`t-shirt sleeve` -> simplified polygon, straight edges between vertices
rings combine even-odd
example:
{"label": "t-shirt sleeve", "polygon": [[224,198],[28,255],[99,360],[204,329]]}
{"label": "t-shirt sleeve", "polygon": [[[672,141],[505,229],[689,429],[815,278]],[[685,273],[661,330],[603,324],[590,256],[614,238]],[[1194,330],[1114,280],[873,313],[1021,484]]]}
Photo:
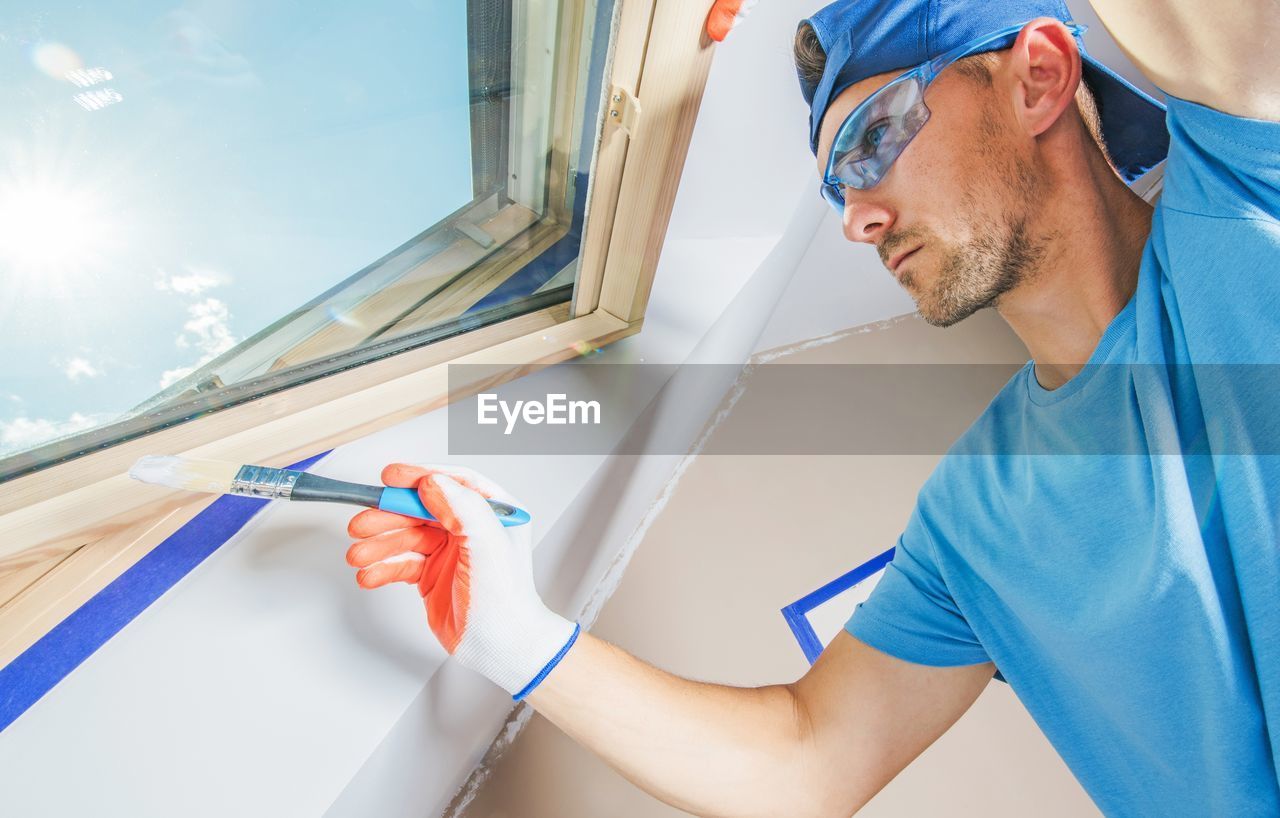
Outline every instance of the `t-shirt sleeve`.
{"label": "t-shirt sleeve", "polygon": [[990,660],[958,608],[941,576],[926,523],[918,506],[898,541],[893,559],[867,601],[858,605],[845,627],[848,633],[871,647],[906,661],[929,666],[955,666],[977,664]]}
{"label": "t-shirt sleeve", "polygon": [[[1181,328],[1185,343],[1184,361],[1196,364],[1274,364],[1280,361],[1280,262],[1280,123],[1232,116],[1198,104],[1169,97],[1167,120],[1171,142],[1162,193],[1152,219],[1151,258],[1160,270],[1162,297],[1169,322]],[[1238,368],[1215,373],[1232,377],[1225,393],[1209,394],[1201,387],[1201,399],[1207,410],[1224,403],[1248,407],[1250,403],[1239,390],[1250,386],[1250,372]],[[1276,404],[1273,397],[1254,408],[1255,415]]]}
{"label": "t-shirt sleeve", "polygon": [[1162,205],[1173,210],[1209,217],[1275,220],[1280,216],[1280,122],[1233,116],[1199,104],[1170,96],[1167,100],[1167,122],[1170,134],[1169,160],[1166,167]]}

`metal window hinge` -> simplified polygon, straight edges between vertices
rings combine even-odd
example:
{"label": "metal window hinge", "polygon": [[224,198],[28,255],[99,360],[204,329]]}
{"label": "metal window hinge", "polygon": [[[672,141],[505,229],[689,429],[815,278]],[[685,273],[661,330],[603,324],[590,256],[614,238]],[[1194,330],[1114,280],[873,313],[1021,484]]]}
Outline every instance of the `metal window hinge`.
{"label": "metal window hinge", "polygon": [[458,221],[453,224],[455,228],[476,243],[483,249],[488,249],[493,246],[496,242],[495,238],[479,226],[471,223]]}
{"label": "metal window hinge", "polygon": [[613,86],[610,91],[607,122],[617,126],[631,137],[635,137],[635,129],[638,123],[641,113],[640,101],[628,90],[619,86]]}

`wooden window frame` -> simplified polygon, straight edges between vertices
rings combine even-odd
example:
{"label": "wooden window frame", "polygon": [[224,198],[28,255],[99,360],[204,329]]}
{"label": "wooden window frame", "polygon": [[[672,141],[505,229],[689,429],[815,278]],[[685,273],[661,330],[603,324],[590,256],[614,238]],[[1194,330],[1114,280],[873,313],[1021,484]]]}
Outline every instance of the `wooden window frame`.
{"label": "wooden window frame", "polygon": [[[0,484],[0,668],[211,503],[211,497],[140,485],[126,476],[129,466],[143,454],[162,453],[282,466],[359,438],[548,364],[577,357],[584,342],[596,348],[640,330],[714,49],[703,30],[706,4],[669,0],[618,0],[606,88],[616,89],[621,105],[635,100],[643,115],[618,128],[613,93],[606,104],[594,161],[573,301],[549,307],[265,396]],[[501,376],[451,390],[446,370],[451,362],[505,367]]]}

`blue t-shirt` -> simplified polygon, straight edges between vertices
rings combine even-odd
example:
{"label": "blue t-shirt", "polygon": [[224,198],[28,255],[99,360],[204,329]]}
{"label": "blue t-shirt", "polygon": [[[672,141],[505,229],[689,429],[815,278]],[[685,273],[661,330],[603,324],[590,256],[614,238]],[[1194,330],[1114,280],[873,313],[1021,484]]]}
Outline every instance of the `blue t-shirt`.
{"label": "blue t-shirt", "polygon": [[1030,362],[1008,383],[929,477],[880,585],[845,625],[850,634],[884,652],[921,665],[948,666],[993,662],[1099,807],[1110,816],[1280,816],[1280,376],[1280,123],[1235,117],[1171,97],[1167,117],[1171,140],[1162,195],[1156,206],[1135,294],[1109,325],[1084,370],[1055,391],[1040,388]]}

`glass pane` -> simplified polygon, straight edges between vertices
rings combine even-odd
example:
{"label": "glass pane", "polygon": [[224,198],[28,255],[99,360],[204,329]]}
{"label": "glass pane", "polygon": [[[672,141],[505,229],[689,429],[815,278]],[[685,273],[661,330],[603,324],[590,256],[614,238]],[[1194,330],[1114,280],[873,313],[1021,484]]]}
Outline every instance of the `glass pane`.
{"label": "glass pane", "polygon": [[612,9],[576,2],[377,0],[366,4],[271,2],[84,4],[48,0],[15,0],[0,16],[0,212],[0,479],[340,369],[571,298],[589,155],[597,115],[604,35]]}

